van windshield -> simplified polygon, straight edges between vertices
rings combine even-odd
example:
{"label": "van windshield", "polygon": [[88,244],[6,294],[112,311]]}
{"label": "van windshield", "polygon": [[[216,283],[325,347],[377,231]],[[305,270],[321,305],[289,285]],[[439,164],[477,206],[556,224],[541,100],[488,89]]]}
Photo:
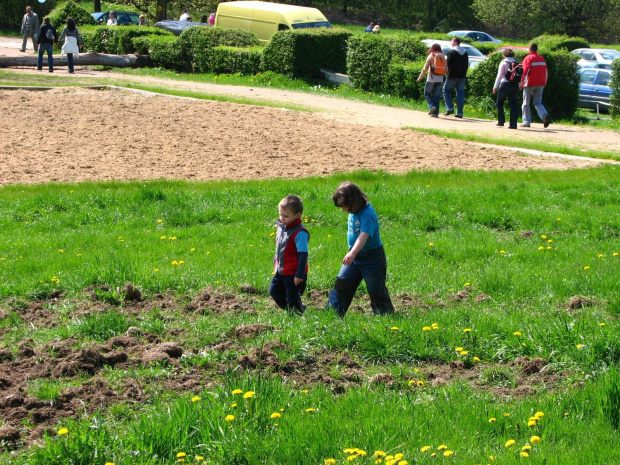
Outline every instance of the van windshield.
{"label": "van windshield", "polygon": [[292,28],[294,29],[313,28],[319,28],[323,27],[328,28],[332,28],[332,25],[327,21],[320,21],[316,22],[311,22],[292,24]]}

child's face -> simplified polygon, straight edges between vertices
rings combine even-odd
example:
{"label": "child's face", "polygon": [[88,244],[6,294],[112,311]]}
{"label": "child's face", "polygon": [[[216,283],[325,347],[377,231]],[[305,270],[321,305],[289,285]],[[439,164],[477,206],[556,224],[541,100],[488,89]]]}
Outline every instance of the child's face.
{"label": "child's face", "polygon": [[343,212],[347,213],[351,213],[349,207],[345,206],[341,206],[340,208],[341,208]]}
{"label": "child's face", "polygon": [[293,213],[291,209],[278,205],[279,211],[279,217],[280,221],[284,224],[287,225],[295,221],[301,217],[301,213]]}

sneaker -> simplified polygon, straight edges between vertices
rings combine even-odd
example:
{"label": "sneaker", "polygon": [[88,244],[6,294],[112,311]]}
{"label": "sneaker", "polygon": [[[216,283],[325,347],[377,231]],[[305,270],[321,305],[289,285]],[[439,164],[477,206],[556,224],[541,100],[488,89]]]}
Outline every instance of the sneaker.
{"label": "sneaker", "polygon": [[500,127],[504,127],[504,124],[497,123],[496,126]]}
{"label": "sneaker", "polygon": [[521,124],[521,127],[528,128],[530,127],[530,124],[523,123],[525,124]]}
{"label": "sneaker", "polygon": [[430,115],[434,115],[438,113],[438,109],[434,107],[430,109],[428,114]]}
{"label": "sneaker", "polygon": [[509,126],[509,129],[513,129],[515,130],[518,128],[515,126]]}
{"label": "sneaker", "polygon": [[550,118],[549,114],[545,114],[543,118],[543,122],[544,128],[547,128],[549,126],[550,122]]}
{"label": "sneaker", "polygon": [[49,70],[49,73],[53,73],[53,70]]}
{"label": "sneaker", "polygon": [[455,115],[455,118],[459,118],[462,119],[463,117],[463,115],[457,115],[459,114]]}
{"label": "sneaker", "polygon": [[445,114],[443,115],[448,116],[454,114],[454,110],[447,110]]}

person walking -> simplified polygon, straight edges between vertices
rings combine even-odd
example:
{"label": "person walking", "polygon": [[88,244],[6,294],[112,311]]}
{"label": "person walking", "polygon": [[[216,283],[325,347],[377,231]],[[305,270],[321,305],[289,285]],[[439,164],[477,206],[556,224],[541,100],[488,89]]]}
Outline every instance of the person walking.
{"label": "person walking", "polygon": [[50,18],[46,16],[43,21],[43,24],[40,28],[38,34],[37,42],[39,46],[37,65],[37,70],[41,71],[42,69],[44,52],[47,52],[48,58],[48,64],[49,72],[53,73],[53,47],[55,43],[58,43],[58,35],[56,30],[50,22]]}
{"label": "person walking", "polygon": [[493,93],[497,95],[497,99],[498,121],[497,126],[504,126],[505,120],[504,102],[508,98],[510,110],[510,118],[509,129],[517,129],[518,111],[518,104],[519,82],[515,82],[511,81],[512,72],[517,65],[514,51],[510,48],[503,49],[504,60],[501,61],[498,68],[498,73],[493,88]]}
{"label": "person walking", "polygon": [[26,14],[23,16],[21,28],[21,33],[23,37],[22,45],[20,51],[25,52],[26,51],[27,41],[29,37],[32,39],[34,51],[35,53],[38,52],[37,34],[40,28],[39,18],[38,18],[37,14],[33,12],[31,7],[27,5],[26,10]]}
{"label": "person walking", "polygon": [[394,309],[386,284],[387,260],[380,234],[380,226],[376,212],[370,204],[368,198],[356,184],[349,182],[344,182],[337,188],[332,197],[335,206],[348,213],[348,227],[347,240],[349,249],[342,261],[342,265],[335,281],[334,288],[330,291],[326,308],[333,308],[338,316],[344,317],[349,307],[360,283],[364,279],[370,299],[371,308],[374,315],[383,315],[393,313]]}
{"label": "person walking", "polygon": [[72,17],[68,17],[66,21],[66,25],[63,30],[58,41],[60,42],[64,39],[66,40],[62,46],[62,55],[66,54],[68,63],[69,73],[74,73],[74,54],[76,60],[79,56],[79,52],[83,46],[83,41],[78,29]]}
{"label": "person walking", "polygon": [[428,56],[424,66],[417,80],[418,82],[422,81],[425,74],[428,73],[424,91],[424,97],[428,104],[430,117],[438,117],[441,93],[447,68],[446,59],[439,44],[433,44],[428,51]]}
{"label": "person walking", "polygon": [[452,96],[452,91],[456,89],[457,109],[455,117],[462,118],[464,111],[465,89],[466,78],[468,69],[468,54],[466,50],[460,46],[462,40],[458,37],[453,37],[451,41],[452,49],[448,52],[447,57],[448,74],[443,89],[443,93],[446,106],[446,116],[454,114],[454,106]]}
{"label": "person walking", "polygon": [[548,70],[546,62],[542,56],[538,54],[538,46],[535,42],[529,45],[529,53],[524,59],[522,63],[523,69],[523,76],[519,87],[523,90],[522,119],[523,123],[521,127],[531,127],[530,103],[532,102],[539,116],[543,122],[544,128],[548,127],[550,123],[550,117],[542,102],[543,91],[548,79]]}

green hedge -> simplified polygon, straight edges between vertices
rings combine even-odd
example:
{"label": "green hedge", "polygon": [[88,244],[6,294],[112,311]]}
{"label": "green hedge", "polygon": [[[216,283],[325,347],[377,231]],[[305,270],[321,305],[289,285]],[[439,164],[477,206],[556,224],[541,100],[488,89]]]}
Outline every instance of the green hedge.
{"label": "green hedge", "polygon": [[493,43],[487,43],[474,42],[470,43],[470,45],[476,48],[482,53],[485,55],[489,55],[492,53],[496,50],[497,50],[500,45],[501,44]]}
{"label": "green hedge", "polygon": [[179,37],[180,51],[185,59],[191,66],[192,72],[207,73],[211,71],[213,56],[213,49],[218,46],[245,47],[259,46],[261,43],[253,33],[236,29],[218,28],[214,27],[207,28],[198,26],[190,28],[181,33]]}
{"label": "green hedge", "polygon": [[406,34],[395,34],[397,35],[382,36],[381,39],[386,42],[391,51],[392,56],[392,60],[403,62],[416,62],[425,59],[429,47],[424,44],[419,38]]}
{"label": "green hedge", "polygon": [[347,40],[352,36],[352,32],[342,29],[305,29],[294,31],[282,31],[275,34],[265,48],[263,55],[263,66],[265,70],[269,70],[292,77],[306,77],[310,78],[321,77],[320,69],[325,68],[337,72],[346,73],[346,60]]}
{"label": "green hedge", "polygon": [[117,54],[123,54],[136,53],[134,45],[134,39],[147,36],[172,36],[172,33],[155,27],[119,26],[108,27],[106,26],[89,27],[81,28],[80,32],[84,41],[84,48],[87,50],[93,50],[100,53]]}
{"label": "green hedge", "polygon": [[68,17],[73,18],[79,29],[81,26],[96,25],[97,23],[87,10],[73,1],[74,0],[70,0],[55,10],[49,15],[51,24],[55,26],[60,32],[65,25]]}
{"label": "green hedge", "polygon": [[564,35],[542,35],[532,39],[531,43],[538,43],[539,51],[542,49],[553,51],[564,49],[571,51],[580,48],[590,48],[589,44],[585,39],[577,37],[571,37]]}
{"label": "green hedge", "polygon": [[261,65],[262,55],[264,48],[259,46],[253,47],[242,48],[226,46],[218,46],[213,49],[211,68],[213,72],[217,74],[230,74],[253,75],[257,74],[262,70]]}
{"label": "green hedge", "polygon": [[[579,85],[577,61],[579,57],[564,50],[558,51],[544,51],[540,54],[546,59],[549,72],[549,78],[543,94],[543,103],[553,119],[571,119],[577,109]],[[499,64],[503,58],[502,53],[494,53],[486,60],[480,64],[468,74],[467,98],[482,101],[489,98],[495,99],[492,90]],[[521,62],[528,53],[524,51],[516,51],[517,60]],[[534,118],[536,112],[532,110],[532,115]]]}
{"label": "green hedge", "polygon": [[417,79],[423,67],[425,62],[421,62],[401,64],[403,63],[392,62],[389,66],[384,85],[380,92],[390,95],[415,100],[423,98],[425,84],[425,80],[422,82],[417,82]]}
{"label": "green hedge", "polygon": [[381,92],[384,82],[387,78],[389,71],[389,67],[392,57],[392,53],[387,41],[383,40],[380,35],[372,34],[359,34],[351,37],[348,42],[347,57],[347,73],[354,86],[366,91],[377,92]]}
{"label": "green hedge", "polygon": [[620,59],[617,59],[612,62],[612,79],[610,85],[612,91],[611,102],[610,114],[614,117],[620,117]]}
{"label": "green hedge", "polygon": [[166,36],[150,35],[152,36],[140,37],[134,39],[134,47],[137,53],[148,53],[154,66],[157,67],[177,71],[191,71],[189,64],[182,53],[178,38],[172,35]]}

